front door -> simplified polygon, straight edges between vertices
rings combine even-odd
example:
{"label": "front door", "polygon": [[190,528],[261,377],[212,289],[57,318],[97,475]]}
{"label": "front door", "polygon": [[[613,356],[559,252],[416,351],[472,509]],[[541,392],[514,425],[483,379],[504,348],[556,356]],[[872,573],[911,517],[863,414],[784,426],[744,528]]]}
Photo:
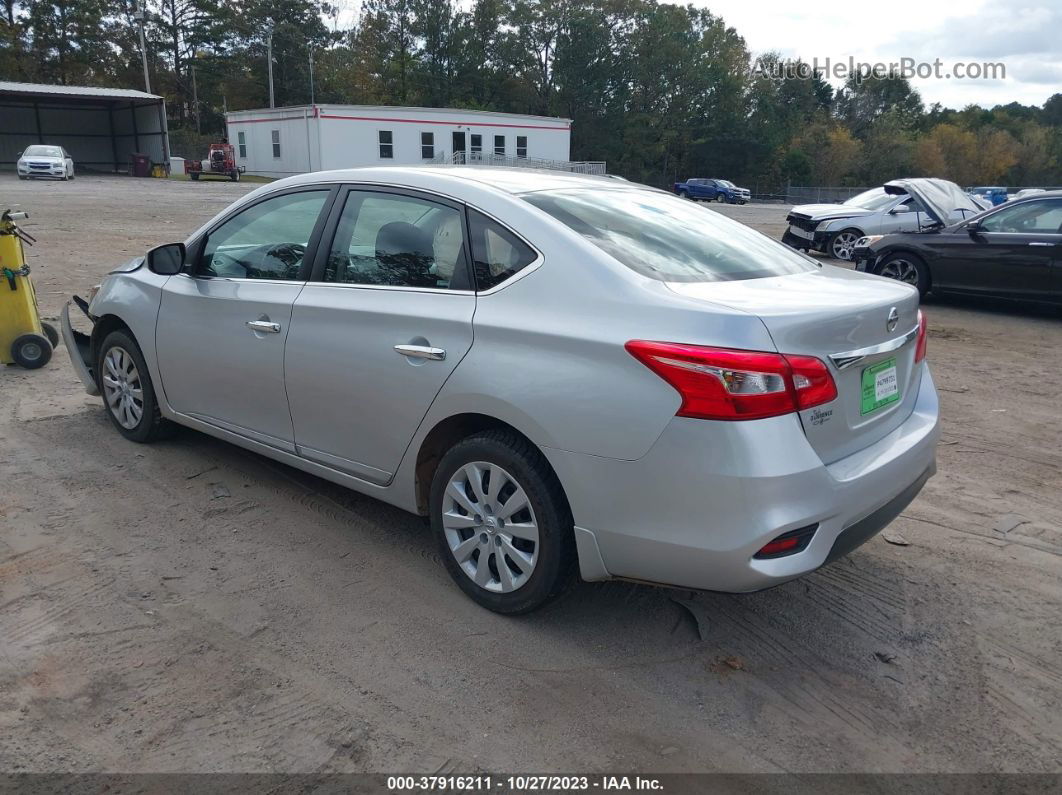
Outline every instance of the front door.
{"label": "front door", "polygon": [[996,213],[983,217],[973,235],[961,271],[953,274],[955,282],[952,287],[964,291],[999,295],[1015,299],[1045,300],[1054,290],[1054,264],[1058,256],[1057,244],[1062,240],[1059,231],[1062,226],[1062,199],[1047,199],[1002,206]]}
{"label": "front door", "polygon": [[294,451],[292,427],[284,385],[283,355],[294,301],[305,282],[304,259],[314,252],[330,190],[316,189],[286,193],[261,201],[229,218],[209,232],[189,273],[171,277],[163,288],[156,332],[156,349],[165,397],[175,411],[282,449]]}
{"label": "front door", "polygon": [[452,150],[454,155],[453,162],[458,163],[463,163],[467,161],[466,150],[466,133],[455,131],[452,134]]}
{"label": "front door", "polygon": [[313,278],[295,300],[285,356],[286,383],[298,454],[376,484],[388,484],[415,432],[443,384],[472,345],[472,319],[476,303],[469,270],[462,208],[442,200],[399,191],[351,189],[333,211],[335,231],[331,244],[318,255]]}

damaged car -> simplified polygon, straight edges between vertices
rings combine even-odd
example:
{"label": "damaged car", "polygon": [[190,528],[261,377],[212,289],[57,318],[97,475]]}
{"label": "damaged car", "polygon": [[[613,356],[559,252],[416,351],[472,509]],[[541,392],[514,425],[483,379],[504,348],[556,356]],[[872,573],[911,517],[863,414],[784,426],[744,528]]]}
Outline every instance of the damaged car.
{"label": "damaged car", "polygon": [[[796,205],[787,216],[788,228],[783,236],[783,242],[792,247],[806,251],[815,250],[845,261],[852,261],[857,241],[868,235],[882,235],[897,232],[917,232],[940,223],[937,213],[943,213],[944,222],[951,223],[981,212],[982,208],[954,183],[932,178],[895,179],[881,187],[863,192],[840,204]],[[936,197],[929,205],[926,201],[926,195]]]}
{"label": "damaged car", "polygon": [[957,223],[946,224],[941,221],[924,232],[869,236],[858,241],[854,254],[856,269],[900,281],[916,287],[923,296],[929,292],[988,296],[1008,300],[1062,305],[1062,191],[1036,193],[1011,201]]}

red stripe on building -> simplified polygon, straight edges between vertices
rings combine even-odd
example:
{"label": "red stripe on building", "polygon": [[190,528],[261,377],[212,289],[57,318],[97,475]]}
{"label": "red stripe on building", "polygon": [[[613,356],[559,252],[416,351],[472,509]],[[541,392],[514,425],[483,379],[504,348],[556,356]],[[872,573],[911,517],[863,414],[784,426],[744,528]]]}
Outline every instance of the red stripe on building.
{"label": "red stripe on building", "polygon": [[536,129],[560,131],[567,131],[569,126],[555,127],[536,125],[527,125],[500,123],[483,123],[462,121],[454,122],[450,121],[415,119],[408,119],[376,117],[347,116],[321,113],[320,118],[331,119],[368,121],[398,123],[432,124],[454,126],[469,126],[529,129]]}

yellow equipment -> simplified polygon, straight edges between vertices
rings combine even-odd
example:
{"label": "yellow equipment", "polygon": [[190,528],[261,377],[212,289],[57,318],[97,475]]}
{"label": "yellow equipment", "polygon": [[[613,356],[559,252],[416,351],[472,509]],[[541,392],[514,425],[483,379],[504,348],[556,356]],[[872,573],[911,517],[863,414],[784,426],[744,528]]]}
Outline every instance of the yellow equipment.
{"label": "yellow equipment", "polygon": [[58,332],[52,325],[41,322],[35,294],[24,257],[23,242],[31,246],[35,239],[16,225],[15,221],[29,218],[27,213],[7,210],[0,217],[0,363],[14,363],[28,369],[36,369],[47,364],[58,341]]}

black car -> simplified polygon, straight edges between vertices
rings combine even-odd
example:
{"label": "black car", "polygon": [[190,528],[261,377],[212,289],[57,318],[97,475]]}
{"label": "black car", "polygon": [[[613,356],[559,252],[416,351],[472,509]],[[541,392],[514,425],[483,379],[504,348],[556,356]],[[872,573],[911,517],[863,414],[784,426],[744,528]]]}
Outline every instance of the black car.
{"label": "black car", "polygon": [[991,296],[1004,299],[1062,304],[1062,190],[1036,194],[1027,198],[1008,202],[966,220],[926,231],[864,237],[858,242],[853,256],[857,269],[902,281],[917,287],[923,296],[928,292]]}

